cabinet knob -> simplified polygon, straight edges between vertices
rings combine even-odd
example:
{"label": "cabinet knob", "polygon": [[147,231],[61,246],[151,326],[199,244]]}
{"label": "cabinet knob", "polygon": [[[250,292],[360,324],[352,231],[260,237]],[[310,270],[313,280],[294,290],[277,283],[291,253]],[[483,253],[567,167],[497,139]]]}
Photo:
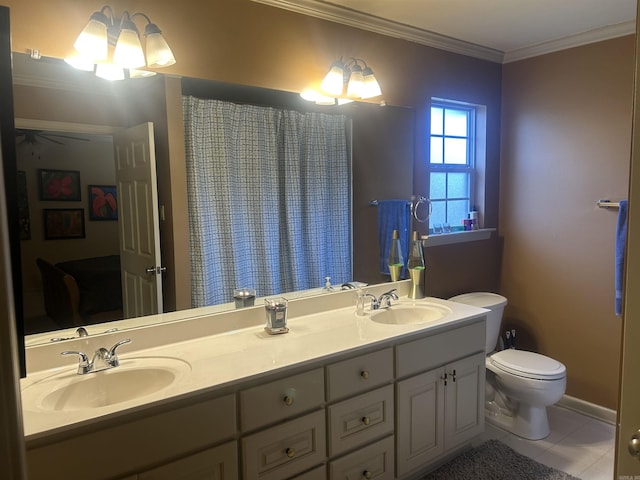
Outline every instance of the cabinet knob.
{"label": "cabinet knob", "polygon": [[373,476],[372,472],[367,470],[364,470],[362,474],[365,479],[371,479]]}
{"label": "cabinet knob", "polygon": [[285,404],[285,405],[290,406],[294,403],[294,398],[291,396],[285,396],[284,395],[283,400]]}
{"label": "cabinet knob", "polygon": [[440,377],[440,379],[444,381],[444,385],[447,386],[447,382],[448,376],[446,372],[445,372],[443,376]]}
{"label": "cabinet knob", "polygon": [[361,378],[365,379],[365,380],[369,378],[369,372],[365,370],[363,372],[362,370],[360,374]]}
{"label": "cabinet knob", "polygon": [[370,423],[370,418],[365,416],[365,417],[362,418],[361,421],[364,425],[369,425]]}
{"label": "cabinet knob", "polygon": [[288,458],[292,458],[294,457],[296,453],[294,449],[292,448],[287,448],[285,451],[286,454]]}
{"label": "cabinet knob", "polygon": [[640,459],[640,428],[632,435],[628,446],[628,450],[631,455],[636,458]]}
{"label": "cabinet knob", "polygon": [[452,370],[452,375],[451,373],[452,378],[452,381],[455,382],[456,382],[456,370],[454,370],[456,369]]}

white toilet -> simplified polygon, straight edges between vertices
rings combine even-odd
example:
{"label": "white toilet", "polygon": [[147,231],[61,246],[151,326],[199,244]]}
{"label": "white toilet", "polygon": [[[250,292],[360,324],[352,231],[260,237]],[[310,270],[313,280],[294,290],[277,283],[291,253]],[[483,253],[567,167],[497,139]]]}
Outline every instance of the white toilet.
{"label": "white toilet", "polygon": [[505,297],[492,293],[476,292],[456,296],[448,299],[455,302],[481,307],[491,310],[487,316],[486,333],[486,362],[485,417],[487,421],[526,439],[535,440],[542,439],[549,435],[549,428],[546,407],[554,404],[560,400],[566,390],[566,369],[563,364],[551,358],[535,353],[521,350],[509,349],[496,352],[495,348],[499,337],[503,312],[508,300]]}

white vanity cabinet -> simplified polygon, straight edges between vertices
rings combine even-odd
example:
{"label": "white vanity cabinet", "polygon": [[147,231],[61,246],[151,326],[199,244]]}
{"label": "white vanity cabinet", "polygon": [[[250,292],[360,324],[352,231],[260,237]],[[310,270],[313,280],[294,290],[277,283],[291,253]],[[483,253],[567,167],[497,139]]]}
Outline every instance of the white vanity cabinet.
{"label": "white vanity cabinet", "polygon": [[232,384],[149,409],[125,412],[88,426],[71,427],[47,438],[33,439],[26,444],[30,480],[50,479],[53,467],[58,478],[76,478],[136,480],[357,480],[365,479],[390,480],[414,478],[432,464],[482,432],[484,427],[485,319],[478,315],[451,325],[386,337],[373,343],[363,343],[350,349],[249,378],[237,378]]}
{"label": "white vanity cabinet", "polygon": [[[396,475],[399,479],[422,468],[441,455],[481,433],[484,428],[484,382],[485,378],[484,323],[475,323],[470,325],[398,346],[396,351],[397,361],[396,365],[398,377],[410,377],[398,380],[396,389],[397,423]],[[428,371],[415,375],[411,375],[423,369]]]}

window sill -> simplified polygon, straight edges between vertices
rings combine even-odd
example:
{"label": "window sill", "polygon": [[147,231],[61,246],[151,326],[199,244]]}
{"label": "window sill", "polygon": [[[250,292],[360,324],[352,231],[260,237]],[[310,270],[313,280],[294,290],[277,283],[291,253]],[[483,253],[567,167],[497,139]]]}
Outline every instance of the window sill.
{"label": "window sill", "polygon": [[452,244],[483,240],[489,239],[491,235],[496,229],[494,228],[488,228],[484,229],[467,231],[459,231],[447,233],[429,235],[427,238],[422,237],[423,247],[427,247]]}

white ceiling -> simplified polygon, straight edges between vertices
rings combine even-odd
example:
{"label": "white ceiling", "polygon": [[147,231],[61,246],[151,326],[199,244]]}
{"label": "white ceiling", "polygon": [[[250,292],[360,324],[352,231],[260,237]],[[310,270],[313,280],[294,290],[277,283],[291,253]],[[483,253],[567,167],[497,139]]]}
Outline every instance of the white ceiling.
{"label": "white ceiling", "polygon": [[636,0],[332,0],[253,0],[283,8],[417,42],[494,61],[506,62],[628,34],[635,32]]}

